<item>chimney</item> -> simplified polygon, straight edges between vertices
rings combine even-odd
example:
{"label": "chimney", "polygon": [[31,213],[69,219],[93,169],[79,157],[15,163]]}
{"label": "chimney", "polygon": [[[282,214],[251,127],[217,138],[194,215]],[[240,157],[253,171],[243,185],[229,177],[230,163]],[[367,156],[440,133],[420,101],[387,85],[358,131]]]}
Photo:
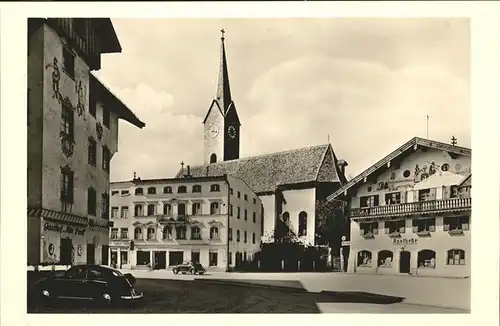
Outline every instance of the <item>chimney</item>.
{"label": "chimney", "polygon": [[191,176],[190,171],[190,165],[187,165],[187,176],[190,177]]}
{"label": "chimney", "polygon": [[345,160],[341,159],[340,158],[337,162],[337,165],[343,175],[345,176],[345,167],[349,165],[348,164]]}

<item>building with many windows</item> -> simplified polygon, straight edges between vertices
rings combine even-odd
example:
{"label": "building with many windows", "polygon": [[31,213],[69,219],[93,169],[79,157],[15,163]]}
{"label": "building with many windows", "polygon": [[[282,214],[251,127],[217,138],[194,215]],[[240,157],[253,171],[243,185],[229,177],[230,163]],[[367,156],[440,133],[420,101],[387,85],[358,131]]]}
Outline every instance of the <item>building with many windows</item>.
{"label": "building with many windows", "polygon": [[28,88],[27,92],[28,134],[28,226],[27,261],[29,265],[56,263],[68,265],[78,263],[100,263],[108,261],[109,187],[110,160],[117,151],[118,122],[121,118],[141,128],[145,125],[90,72],[101,69],[101,55],[121,52],[121,47],[110,19],[104,18],[51,18],[47,19],[28,19]]}
{"label": "building with many windows", "polygon": [[345,200],[348,204],[350,219],[350,248],[343,247],[344,257],[348,259],[348,271],[358,273],[383,274],[407,274],[425,276],[452,276],[465,277],[470,276],[471,248],[470,234],[471,222],[471,149],[420,138],[414,138],[373,165],[328,197],[328,200]]}
{"label": "building with many windows", "polygon": [[259,250],[263,224],[262,213],[262,202],[244,182],[231,176],[190,177],[189,173],[181,178],[169,179],[155,179],[143,180],[136,178],[130,181],[111,183],[111,219],[114,225],[110,230],[110,264],[122,268],[146,268],[165,269],[176,265],[184,261],[197,261],[210,270],[228,270],[251,258]]}

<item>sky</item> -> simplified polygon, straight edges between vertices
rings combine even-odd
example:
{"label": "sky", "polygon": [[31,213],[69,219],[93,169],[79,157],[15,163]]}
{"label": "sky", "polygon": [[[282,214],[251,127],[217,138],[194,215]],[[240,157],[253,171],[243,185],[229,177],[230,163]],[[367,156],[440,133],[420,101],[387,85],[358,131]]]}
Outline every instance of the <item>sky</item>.
{"label": "sky", "polygon": [[140,178],[171,178],[180,168],[181,161],[188,165],[203,164],[203,120],[215,95],[219,60],[221,28],[225,29],[225,42],[232,96],[241,121],[240,158],[279,151],[323,144],[330,142],[338,158],[347,161],[346,175],[354,177],[413,137],[426,137],[427,114],[429,118],[428,138],[449,143],[452,136],[457,137],[459,146],[471,147],[470,80],[470,50],[469,23],[468,19],[351,18],[308,19],[112,19],[123,49],[122,53],[103,55],[102,68],[96,75],[147,125],[141,130],[124,121],[120,121],[118,151],[111,160],[111,181],[130,180],[135,171]]}

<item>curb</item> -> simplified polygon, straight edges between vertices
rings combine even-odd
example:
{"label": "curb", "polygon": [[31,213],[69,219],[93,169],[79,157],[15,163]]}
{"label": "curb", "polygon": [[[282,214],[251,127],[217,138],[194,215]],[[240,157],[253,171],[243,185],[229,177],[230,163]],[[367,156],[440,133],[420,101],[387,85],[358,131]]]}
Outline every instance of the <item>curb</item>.
{"label": "curb", "polygon": [[212,284],[216,284],[235,285],[249,287],[271,289],[281,290],[290,292],[311,293],[319,293],[317,292],[310,292],[303,288],[297,288],[286,286],[274,285],[270,285],[253,283],[243,282],[245,281],[240,282],[231,280],[225,281],[227,280],[213,279],[207,279],[195,278],[194,281],[201,283]]}

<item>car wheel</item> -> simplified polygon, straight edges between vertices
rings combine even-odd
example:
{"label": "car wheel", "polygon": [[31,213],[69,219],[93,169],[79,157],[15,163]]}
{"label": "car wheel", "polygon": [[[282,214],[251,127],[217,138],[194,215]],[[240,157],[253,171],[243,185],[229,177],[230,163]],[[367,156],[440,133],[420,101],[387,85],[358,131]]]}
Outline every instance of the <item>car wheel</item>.
{"label": "car wheel", "polygon": [[178,270],[177,269],[173,269],[173,273],[176,274],[178,274]]}
{"label": "car wheel", "polygon": [[195,270],[194,269],[190,269],[190,274],[193,275],[195,274]]}

